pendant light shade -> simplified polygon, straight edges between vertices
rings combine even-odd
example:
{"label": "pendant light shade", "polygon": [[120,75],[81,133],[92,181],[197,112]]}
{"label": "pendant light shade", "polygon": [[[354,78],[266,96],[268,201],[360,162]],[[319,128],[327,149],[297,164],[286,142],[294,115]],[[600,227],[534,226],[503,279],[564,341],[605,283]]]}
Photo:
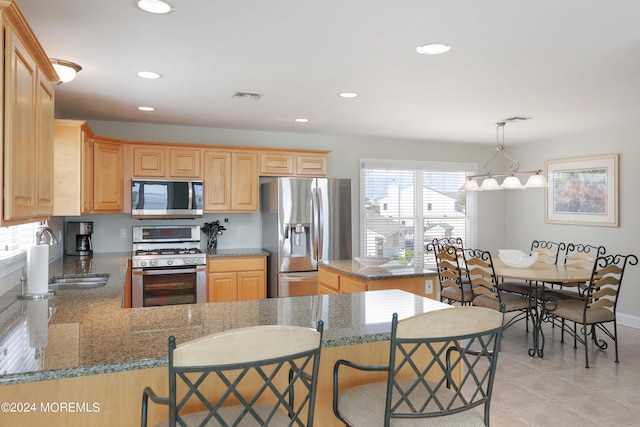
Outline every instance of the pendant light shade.
{"label": "pendant light shade", "polygon": [[504,180],[500,186],[504,189],[524,189],[525,187],[516,176],[509,176],[504,179]]}
{"label": "pendant light shade", "polygon": [[548,183],[544,176],[537,173],[535,174],[530,176],[526,184],[525,185],[526,188],[534,188],[547,187]]}
{"label": "pendant light shade", "polygon": [[485,179],[484,180],[479,188],[482,190],[497,190],[501,189],[499,184],[495,178],[490,177]]}

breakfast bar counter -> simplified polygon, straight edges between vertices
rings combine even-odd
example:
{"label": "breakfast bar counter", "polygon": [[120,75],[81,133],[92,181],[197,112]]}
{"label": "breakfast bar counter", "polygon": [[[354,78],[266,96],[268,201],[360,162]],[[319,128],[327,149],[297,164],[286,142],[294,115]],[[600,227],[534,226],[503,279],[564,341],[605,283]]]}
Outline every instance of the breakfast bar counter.
{"label": "breakfast bar counter", "polygon": [[[29,425],[44,421],[58,425],[131,425],[139,422],[140,398],[144,386],[150,386],[162,393],[167,391],[167,339],[173,334],[179,343],[213,333],[247,326],[277,324],[305,326],[315,328],[319,320],[324,320],[323,351],[321,361],[323,381],[319,386],[318,396],[330,396],[332,363],[338,358],[345,357],[368,363],[383,363],[388,354],[391,314],[396,312],[403,318],[448,306],[436,301],[398,290],[269,299],[260,300],[128,309],[120,308],[127,257],[125,253],[110,255],[94,255],[91,273],[75,271],[63,261],[58,270],[58,274],[109,274],[108,285],[97,289],[59,291],[52,298],[34,301],[18,300],[15,293],[2,295],[2,309],[0,323],[4,353],[3,368],[0,378],[0,400],[11,402],[64,402],[87,403],[82,408],[99,407],[92,413],[55,414],[31,413],[3,414],[3,425]],[[321,404],[327,407],[317,412],[319,425],[332,425],[334,420],[328,401]],[[156,408],[150,415],[150,421],[161,418],[166,408]],[[56,275],[56,266],[51,266],[51,273]]]}

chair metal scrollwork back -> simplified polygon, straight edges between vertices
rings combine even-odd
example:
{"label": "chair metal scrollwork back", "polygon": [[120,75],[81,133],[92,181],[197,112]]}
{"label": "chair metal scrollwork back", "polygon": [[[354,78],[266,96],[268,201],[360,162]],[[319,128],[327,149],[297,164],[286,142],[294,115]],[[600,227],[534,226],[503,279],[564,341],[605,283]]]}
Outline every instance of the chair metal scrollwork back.
{"label": "chair metal scrollwork back", "polygon": [[[591,278],[583,292],[583,298],[561,299],[557,300],[550,296],[543,306],[543,314],[562,319],[562,335],[561,342],[564,342],[564,331],[568,333],[574,337],[574,348],[577,348],[577,341],[585,347],[585,367],[589,368],[588,336],[598,348],[605,350],[608,346],[607,343],[596,335],[598,329],[615,342],[615,362],[619,363],[616,309],[620,290],[625,270],[628,265],[636,265],[639,261],[635,255],[601,255],[594,262]],[[568,322],[573,323],[573,328],[566,324]],[[579,331],[577,325],[582,325]]]}
{"label": "chair metal scrollwork back", "polygon": [[313,426],[313,421],[323,324],[320,320],[316,330],[297,326],[266,325],[243,328],[220,332],[193,340],[177,346],[173,336],[169,338],[169,397],[159,397],[149,386],[143,390],[141,426],[146,426],[148,401],[169,406],[168,426],[207,425],[227,426],[236,425]]}

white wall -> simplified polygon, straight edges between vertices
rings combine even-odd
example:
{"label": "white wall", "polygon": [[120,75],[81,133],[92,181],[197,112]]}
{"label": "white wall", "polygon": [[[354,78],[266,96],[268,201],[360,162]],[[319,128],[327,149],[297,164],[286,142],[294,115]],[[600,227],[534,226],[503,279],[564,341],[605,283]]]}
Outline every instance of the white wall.
{"label": "white wall", "polygon": [[[533,145],[510,148],[510,152],[518,159],[525,159],[533,164],[543,165],[545,160],[549,160],[619,153],[619,199],[620,227],[609,227],[549,224],[545,224],[545,190],[505,191],[505,247],[527,249],[533,239],[538,239],[599,245],[605,245],[607,253],[640,255],[638,244],[640,233],[640,215],[633,213],[640,211],[640,191],[632,183],[637,182],[638,162],[640,155],[640,146],[637,141],[640,130],[640,124],[596,129],[587,134],[570,136]],[[640,289],[637,285],[640,280],[640,266],[630,266],[625,274],[618,309],[619,318],[625,323],[640,327]]]}

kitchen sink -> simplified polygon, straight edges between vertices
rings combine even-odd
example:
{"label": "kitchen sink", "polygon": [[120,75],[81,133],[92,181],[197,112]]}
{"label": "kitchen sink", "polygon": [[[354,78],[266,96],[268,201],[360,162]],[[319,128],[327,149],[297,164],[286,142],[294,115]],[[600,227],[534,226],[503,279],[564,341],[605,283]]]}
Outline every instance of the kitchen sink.
{"label": "kitchen sink", "polygon": [[105,286],[108,280],[108,276],[92,276],[90,277],[65,277],[52,280],[49,284],[49,291],[70,290],[78,290],[99,288]]}

